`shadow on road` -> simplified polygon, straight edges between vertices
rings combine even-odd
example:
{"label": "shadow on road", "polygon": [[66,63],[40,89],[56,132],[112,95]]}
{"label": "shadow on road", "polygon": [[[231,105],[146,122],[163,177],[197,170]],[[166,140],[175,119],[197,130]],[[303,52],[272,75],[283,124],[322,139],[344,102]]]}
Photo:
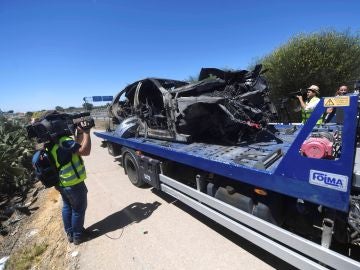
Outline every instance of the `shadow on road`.
{"label": "shadow on road", "polygon": [[91,239],[98,237],[105,234],[125,227],[129,225],[134,223],[138,223],[147,218],[162,204],[156,201],[152,203],[141,203],[137,202],[129,205],[123,209],[110,215],[102,220],[95,223],[88,227],[86,230],[90,235],[89,235]]}
{"label": "shadow on road", "polygon": [[265,250],[259,247],[240,236],[236,234],[230,230],[217,223],[204,215],[203,215],[180,201],[177,201],[172,204],[178,207],[192,216],[228,239],[248,252],[248,253],[252,254],[269,265],[275,269],[282,270],[296,270],[296,268]]}
{"label": "shadow on road", "polygon": [[259,247],[245,239],[219,224],[202,214],[193,209],[187,205],[165,193],[152,189],[152,192],[160,197],[169,203],[171,203],[189,214],[206,225],[211,228],[218,233],[222,235],[251,254],[252,254],[272,267],[276,269],[283,270],[296,270],[296,268],[284,261],[274,256],[274,255]]}

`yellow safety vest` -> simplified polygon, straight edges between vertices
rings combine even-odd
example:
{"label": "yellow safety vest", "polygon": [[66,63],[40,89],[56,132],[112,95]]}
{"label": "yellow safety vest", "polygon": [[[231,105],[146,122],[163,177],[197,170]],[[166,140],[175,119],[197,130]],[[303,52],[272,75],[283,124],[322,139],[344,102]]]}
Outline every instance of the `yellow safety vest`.
{"label": "yellow safety vest", "polygon": [[62,166],[58,163],[57,150],[59,148],[59,144],[62,144],[63,142],[68,140],[72,140],[72,138],[63,136],[65,137],[61,137],[58,144],[55,144],[51,150],[51,153],[56,163],[57,170],[58,168],[59,170],[59,176],[60,180],[59,185],[64,187],[73,186],[85,180],[86,178],[86,173],[82,158],[77,154],[72,154],[72,158],[71,161],[66,164]]}
{"label": "yellow safety vest", "polygon": [[[314,109],[306,110],[302,109],[302,123],[305,123],[310,117],[310,116]],[[317,103],[320,99],[318,97],[314,97],[306,104],[310,104]],[[319,120],[318,120],[316,124],[322,124],[322,120],[321,116]]]}

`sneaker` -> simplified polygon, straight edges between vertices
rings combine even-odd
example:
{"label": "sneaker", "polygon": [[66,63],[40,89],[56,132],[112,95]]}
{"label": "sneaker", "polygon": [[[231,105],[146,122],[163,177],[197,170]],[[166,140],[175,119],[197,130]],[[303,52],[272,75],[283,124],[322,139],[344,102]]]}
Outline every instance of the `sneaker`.
{"label": "sneaker", "polygon": [[86,242],[87,239],[84,239],[82,236],[81,238],[77,238],[73,239],[73,244],[75,245],[79,245],[84,242]]}
{"label": "sneaker", "polygon": [[90,240],[99,236],[100,234],[99,230],[90,230],[84,229],[80,238],[75,238],[73,239],[73,243],[76,245],[78,245],[82,243]]}
{"label": "sneaker", "polygon": [[74,242],[73,241],[73,237],[71,233],[67,233],[67,238],[70,243]]}
{"label": "sneaker", "polygon": [[85,230],[81,233],[83,234],[79,237],[73,238],[73,243],[76,245],[78,245],[82,243],[90,240],[94,237],[91,232]]}

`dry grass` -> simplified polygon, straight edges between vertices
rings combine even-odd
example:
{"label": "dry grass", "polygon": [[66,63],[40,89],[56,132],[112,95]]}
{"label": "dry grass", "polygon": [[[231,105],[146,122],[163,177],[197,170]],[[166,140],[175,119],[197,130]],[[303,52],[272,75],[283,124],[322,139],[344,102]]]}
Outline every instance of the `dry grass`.
{"label": "dry grass", "polygon": [[42,257],[40,256],[44,253],[48,246],[49,245],[45,243],[41,243],[39,244],[34,244],[28,247],[20,249],[14,254],[13,254],[7,262],[5,266],[5,270],[26,270],[39,263]]}
{"label": "dry grass", "polygon": [[[54,188],[43,190],[38,195],[39,198],[35,205],[40,208],[24,220],[24,224],[19,228],[13,237],[17,237],[16,245],[11,249],[12,244],[8,245],[4,244],[0,246],[8,247],[8,251],[3,253],[10,256],[5,269],[16,270],[20,269],[49,270],[65,270],[76,269],[78,257],[72,257],[71,253],[76,250],[75,246],[68,243],[66,236],[63,229],[61,214],[61,198],[59,194]],[[7,252],[11,250],[10,254]]]}

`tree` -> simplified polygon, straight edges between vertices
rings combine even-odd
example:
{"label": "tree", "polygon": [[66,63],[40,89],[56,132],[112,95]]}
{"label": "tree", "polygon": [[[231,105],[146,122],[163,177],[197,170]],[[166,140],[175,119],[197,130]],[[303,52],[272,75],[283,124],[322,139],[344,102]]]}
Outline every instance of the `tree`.
{"label": "tree", "polygon": [[55,109],[57,111],[64,111],[64,108],[60,106],[56,106]]}
{"label": "tree", "polygon": [[91,111],[93,108],[93,104],[86,102],[83,104],[83,108],[86,110]]}
{"label": "tree", "polygon": [[333,96],[338,87],[344,84],[350,86],[351,90],[355,80],[360,78],[360,35],[352,35],[348,32],[326,31],[317,33],[309,34],[302,34],[293,38],[286,44],[274,50],[272,53],[260,60],[264,66],[268,71],[264,74],[267,79],[272,91],[273,98],[278,99],[285,96],[289,93],[309,86],[316,83],[320,88],[321,96]]}
{"label": "tree", "polygon": [[33,112],[29,111],[25,113],[25,122],[28,122],[26,123],[30,122],[33,115]]}

